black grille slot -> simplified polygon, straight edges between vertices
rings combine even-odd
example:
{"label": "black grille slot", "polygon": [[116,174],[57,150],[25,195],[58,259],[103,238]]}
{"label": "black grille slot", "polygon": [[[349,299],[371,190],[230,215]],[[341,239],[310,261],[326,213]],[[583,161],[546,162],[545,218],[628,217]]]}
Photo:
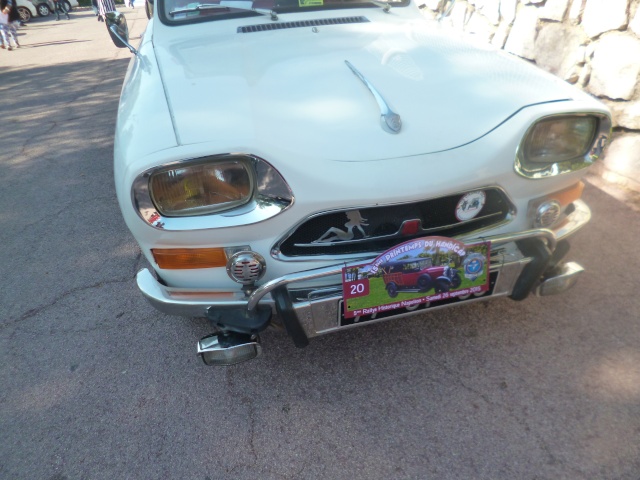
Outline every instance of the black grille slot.
{"label": "black grille slot", "polygon": [[320,26],[337,25],[363,23],[370,22],[365,16],[354,16],[352,17],[348,17],[325,19],[288,22],[284,22],[261,24],[238,27],[237,32],[240,33],[251,33],[278,30],[284,29],[297,28]]}
{"label": "black grille slot", "polygon": [[[465,192],[444,197],[408,204],[357,209],[366,236],[357,228],[351,228],[351,238],[345,241],[317,242],[323,237],[330,238],[336,234],[326,234],[332,231],[347,232],[347,213],[354,210],[347,210],[322,214],[311,218],[302,224],[287,238],[280,245],[280,253],[287,257],[356,254],[381,252],[407,240],[425,236],[440,236],[453,237],[494,226],[504,221],[511,212],[511,205],[501,190],[493,188],[483,190],[486,196],[485,204],[475,217],[466,221],[461,221],[456,218],[456,209]],[[403,233],[403,222],[407,228]],[[419,222],[421,229],[415,229]]]}

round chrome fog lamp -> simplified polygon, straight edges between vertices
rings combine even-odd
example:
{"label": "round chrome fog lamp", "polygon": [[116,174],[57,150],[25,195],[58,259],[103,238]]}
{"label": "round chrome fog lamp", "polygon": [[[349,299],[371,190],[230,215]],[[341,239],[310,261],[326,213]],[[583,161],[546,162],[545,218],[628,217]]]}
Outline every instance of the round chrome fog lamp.
{"label": "round chrome fog lamp", "polygon": [[535,221],[535,228],[545,228],[549,227],[555,223],[560,216],[561,212],[561,208],[560,203],[554,200],[550,200],[552,201],[547,201],[538,206],[536,212]]}
{"label": "round chrome fog lamp", "polygon": [[266,263],[264,258],[257,253],[250,251],[242,251],[236,253],[229,258],[227,262],[226,269],[228,274],[231,279],[244,285],[251,285],[260,279],[266,271]]}

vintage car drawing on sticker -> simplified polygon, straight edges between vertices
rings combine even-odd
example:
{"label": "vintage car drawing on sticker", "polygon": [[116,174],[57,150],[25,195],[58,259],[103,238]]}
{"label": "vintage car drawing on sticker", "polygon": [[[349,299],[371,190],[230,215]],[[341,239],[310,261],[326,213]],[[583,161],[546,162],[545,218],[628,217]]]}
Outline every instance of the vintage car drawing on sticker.
{"label": "vintage car drawing on sticker", "polygon": [[[435,235],[471,245],[486,242],[489,259],[471,259],[458,270],[464,282],[487,279],[487,290],[433,302],[386,310],[375,317],[358,314],[358,325],[394,319],[430,308],[453,308],[461,303],[562,293],[575,284],[583,267],[565,260],[570,238],[590,221],[590,209],[581,198],[584,175],[601,154],[612,132],[609,109],[590,95],[516,57],[453,32],[441,20],[423,15],[420,0],[206,0],[147,0],[153,3],[152,16],[138,46],[131,45],[124,14],[107,13],[107,30],[117,46],[129,48],[133,54],[122,89],[115,134],[114,171],[116,191],[122,214],[149,265],[137,272],[137,287],[154,308],[167,315],[207,318],[212,332],[195,344],[205,364],[229,365],[256,357],[262,352],[260,334],[272,324],[282,324],[296,346],[305,347],[311,339],[356,326],[344,320],[343,268],[367,263],[404,242]],[[408,280],[405,273],[395,285],[427,288],[426,276]],[[435,287],[444,276],[457,283],[457,274],[443,271],[430,277]]]}
{"label": "vintage car drawing on sticker", "polygon": [[448,292],[451,288],[455,289],[459,287],[462,281],[458,270],[448,265],[440,266],[433,266],[433,262],[431,258],[424,258],[420,259],[415,259],[403,260],[382,264],[380,268],[384,271],[383,278],[388,296],[395,299],[399,291],[405,291],[426,293],[433,289],[437,293]]}

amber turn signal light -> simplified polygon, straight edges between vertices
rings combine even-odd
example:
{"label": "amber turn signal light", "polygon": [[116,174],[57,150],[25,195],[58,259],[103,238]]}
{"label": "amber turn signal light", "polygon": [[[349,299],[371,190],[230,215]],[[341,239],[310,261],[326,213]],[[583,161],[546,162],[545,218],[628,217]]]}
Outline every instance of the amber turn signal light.
{"label": "amber turn signal light", "polygon": [[548,198],[555,200],[560,204],[563,208],[575,201],[581,198],[584,188],[584,182],[579,182],[573,186],[561,191],[555,193],[548,196]]}
{"label": "amber turn signal light", "polygon": [[226,267],[227,259],[224,249],[220,248],[201,248],[189,249],[181,248],[179,249],[152,249],[151,251],[156,262],[161,269],[175,270],[176,269],[198,269],[203,268]]}

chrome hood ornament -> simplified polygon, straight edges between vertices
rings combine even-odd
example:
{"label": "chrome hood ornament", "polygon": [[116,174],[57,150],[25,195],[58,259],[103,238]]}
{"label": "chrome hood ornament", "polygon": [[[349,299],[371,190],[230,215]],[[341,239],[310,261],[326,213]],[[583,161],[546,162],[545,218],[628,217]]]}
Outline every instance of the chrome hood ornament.
{"label": "chrome hood ornament", "polygon": [[400,132],[402,125],[401,116],[392,111],[382,96],[377,90],[349,61],[345,60],[346,64],[351,70],[365,85],[373,95],[381,111],[381,124],[383,129],[389,133],[396,134]]}

